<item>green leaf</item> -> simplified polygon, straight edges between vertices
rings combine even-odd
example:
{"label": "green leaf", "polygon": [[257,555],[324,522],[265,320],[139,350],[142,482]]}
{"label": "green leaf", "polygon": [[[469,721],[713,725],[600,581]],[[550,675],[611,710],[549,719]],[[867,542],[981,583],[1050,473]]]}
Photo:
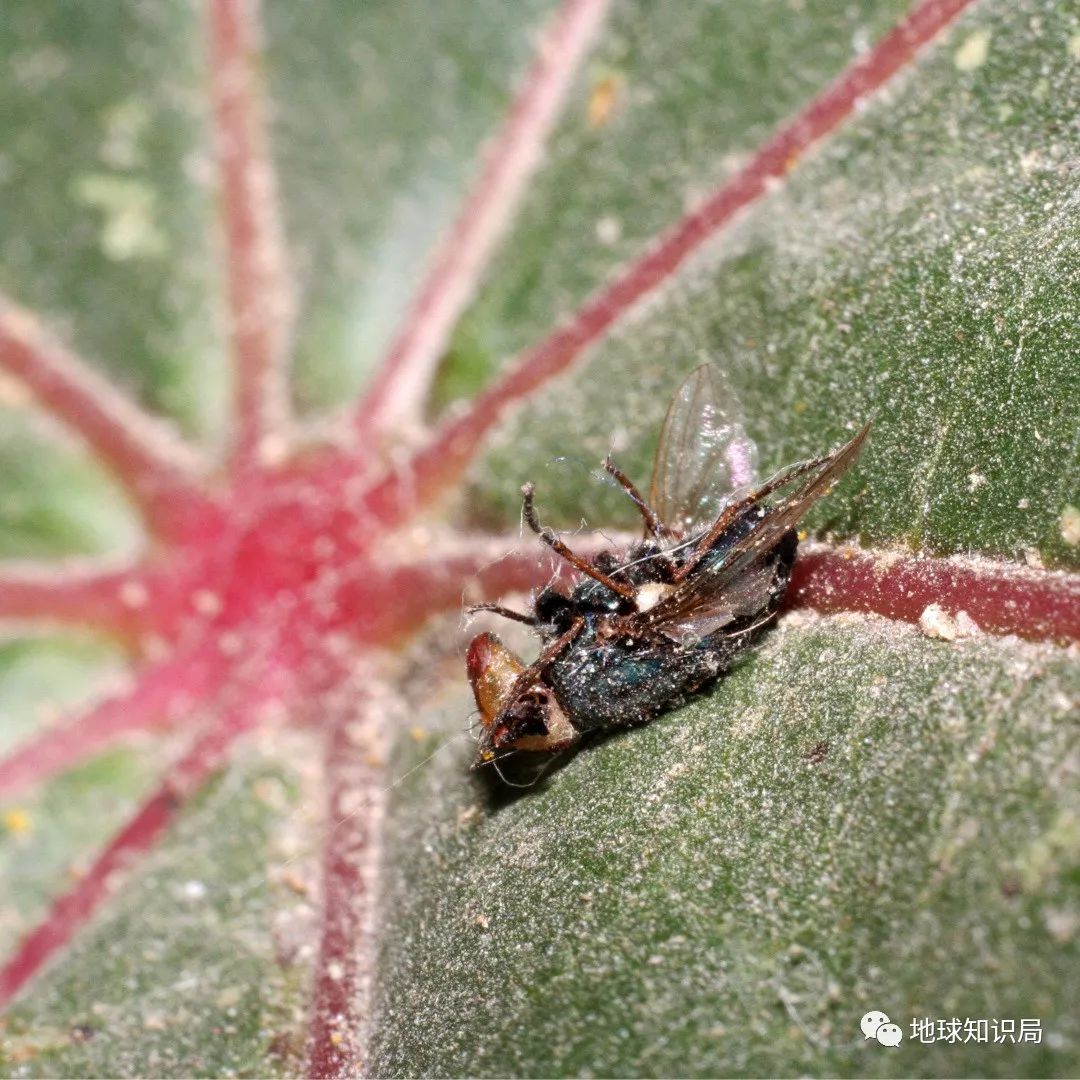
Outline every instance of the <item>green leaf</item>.
{"label": "green leaf", "polygon": [[179,824],[108,911],[49,974],[36,982],[9,1014],[0,1044],[0,1068],[26,1076],[127,1076],[296,1075],[303,1048],[304,945],[314,913],[307,898],[293,894],[281,881],[289,863],[294,878],[311,870],[306,840],[295,849],[282,848],[282,838],[295,828],[301,790],[294,768],[256,757],[230,770],[185,811]]}
{"label": "green leaf", "polygon": [[[193,440],[216,448],[228,431],[229,374],[224,339],[224,279],[208,114],[205,28],[198,5],[42,5],[16,0],[0,11],[0,123],[7,135],[0,158],[0,188],[7,226],[0,241],[0,288],[34,311],[83,357],[144,406],[171,416]],[[551,0],[528,0],[511,8],[487,0],[467,6],[385,3],[266,4],[266,72],[290,253],[300,289],[296,394],[303,409],[343,405],[375,360],[474,171],[479,145],[503,114]],[[0,1071],[42,1075],[295,1074],[303,1069],[309,971],[318,931],[313,900],[290,896],[280,880],[315,884],[315,866],[287,846],[304,823],[322,820],[322,789],[299,789],[290,770],[235,769],[170,832],[131,890],[122,888],[0,1023]],[[126,821],[191,732],[172,740],[150,737],[144,752],[107,752],[13,802],[0,793],[0,944],[6,958]],[[60,437],[6,377],[0,384],[0,556],[41,560],[84,554],[133,555],[143,533],[127,501],[77,440]],[[8,751],[91,696],[123,662],[111,645],[52,639],[9,643],[0,649],[0,745]],[[193,895],[190,883],[205,883],[205,897]]]}
{"label": "green leaf", "polygon": [[[470,747],[465,739],[396,787],[385,890],[373,1074],[382,1075],[1071,1075],[1080,1065],[1080,1027],[1073,1004],[1080,989],[1080,806],[1075,774],[1080,755],[1080,669],[1060,650],[988,640],[945,644],[874,617],[791,620],[704,699],[575,756],[537,789],[494,797],[465,770]],[[923,1045],[910,1038],[910,1020],[922,1017],[1042,1018],[1042,1045]],[[878,1008],[904,1028],[906,1040],[895,1052],[861,1038],[859,1019]],[[427,718],[434,737],[459,730],[469,705],[461,695]],[[413,747],[395,766],[402,775],[426,751]]]}
{"label": "green leaf", "polygon": [[44,314],[122,387],[177,420],[192,433],[208,437],[221,432],[226,388],[213,298],[219,284],[212,262],[212,197],[206,178],[201,25],[190,5],[90,4],[41,5],[31,0],[11,0],[0,14],[0,129],[6,133],[0,171],[0,192],[7,225],[0,243],[0,286],[23,304]]}
{"label": "green leaf", "polygon": [[296,372],[297,404],[304,409],[338,408],[353,397],[390,339],[439,236],[448,228],[467,183],[473,178],[479,147],[504,114],[513,84],[535,45],[534,32],[552,6],[551,0],[525,0],[509,6],[496,0],[434,5],[421,0],[363,3],[337,2],[303,6],[282,2],[269,4],[267,73],[275,104],[276,155],[281,167],[289,238],[302,301]]}
{"label": "green leaf", "polygon": [[[597,348],[593,361],[522,413],[479,478],[478,496],[493,515],[516,520],[516,487],[526,478],[538,479],[555,456],[569,454],[596,460],[614,446],[625,469],[643,480],[666,401],[682,375],[706,358],[730,373],[767,469],[824,451],[871,417],[874,437],[854,479],[817,509],[811,526],[874,543],[899,543],[934,552],[972,550],[1019,559],[1031,551],[1057,564],[1080,566],[1080,552],[1062,520],[1080,496],[1080,369],[1077,363],[1077,203],[1068,147],[1080,96],[1075,50],[1077,14],[1065,7],[987,0],[975,6],[914,68],[898,79],[673,280],[663,296]],[[581,236],[587,212],[596,220],[639,190],[635,171],[618,177],[614,149],[608,163],[610,190],[602,201],[586,188],[579,202],[563,183],[561,204],[550,208],[545,235],[511,237],[507,251],[533,252],[542,243],[559,263],[560,237]],[[493,325],[517,326],[523,314],[512,298],[526,292],[543,311],[566,306],[566,287],[538,279],[523,256],[518,277],[504,267],[478,308]],[[545,512],[564,523],[613,521],[612,506],[575,484],[552,481],[542,493]],[[627,105],[625,120],[643,145],[672,122],[653,96]],[[706,124],[714,95],[698,94],[685,122]],[[689,87],[706,84],[689,57],[680,77]],[[492,332],[485,339],[493,359],[502,355],[504,343]],[[633,519],[633,507],[623,501],[621,521]]]}
{"label": "green leaf", "polygon": [[[488,351],[487,368],[536,340],[621,265],[639,254],[643,245],[736,171],[781,122],[799,109],[901,16],[909,6],[901,0],[782,0],[778,3],[679,3],[677,9],[643,0],[628,0],[613,7],[607,31],[580,80],[550,147],[548,159],[461,333],[475,335]],[[599,124],[589,105],[594,94],[609,89],[614,94],[609,114]]]}
{"label": "green leaf", "polygon": [[36,410],[16,406],[0,409],[0,557],[40,559],[79,555],[131,555],[142,545],[142,528],[125,496],[114,481],[71,440],[50,425],[43,424]]}
{"label": "green leaf", "polygon": [[0,732],[0,749],[7,750],[65,711],[86,705],[94,696],[103,692],[123,668],[123,656],[118,648],[103,642],[72,635],[10,641],[0,644],[0,713],[4,722]]}
{"label": "green leaf", "polygon": [[[494,791],[467,770],[469,701],[454,624],[434,628],[454,652],[447,667],[429,638],[382,700],[406,701],[432,737],[398,747],[385,835],[369,1068],[373,1074],[1026,1074],[1077,1073],[1080,909],[1079,672],[1075,651],[982,637],[942,643],[877,618],[790,616],[737,670],[688,706],[560,762],[534,791]],[[825,449],[872,415],[874,440],[855,471],[810,519],[817,533],[944,553],[970,551],[1077,568],[1078,448],[1075,140],[1080,14],[1044,0],[978,0],[965,17],[603,341],[583,364],[507,425],[463,500],[470,524],[517,525],[519,483],[536,478],[545,520],[630,525],[633,507],[587,473],[608,449],[642,481],[671,389],[704,358],[720,363],[737,387],[766,469]],[[223,286],[199,5],[10,3],[1,11],[0,188],[9,225],[0,241],[0,287],[34,309],[122,388],[214,449],[229,429]],[[553,1],[266,3],[264,68],[290,260],[299,286],[294,396],[302,414],[344,406],[384,348],[476,168],[477,150],[499,121]],[[0,1026],[0,1071],[21,1075],[295,1075],[301,1072],[318,929],[310,828],[324,813],[308,735],[274,729],[183,811],[158,847],[22,996]],[[577,83],[544,165],[450,350],[435,404],[471,391],[570,312],[745,161],[754,148],[910,8],[909,0],[620,1]],[[147,752],[110,752],[57,779],[0,816],[0,945],[11,946],[131,813],[178,747],[155,739]],[[69,442],[51,438],[4,381],[0,386],[0,554],[22,558],[135,550],[140,532],[122,496]],[[35,703],[77,704],[120,665],[115,649],[63,639],[0,648],[0,743],[13,746],[45,719]],[[910,1035],[913,1018],[1040,1018],[1040,1045],[922,1044]],[[905,1042],[893,1052],[862,1039],[858,1018],[872,1008],[904,1024]],[[216,609],[219,593],[193,583],[194,609]],[[273,536],[250,567],[275,569]],[[299,646],[325,661],[321,629]],[[208,575],[231,557],[225,544],[205,562]],[[265,608],[293,610],[288,585]]]}
{"label": "green leaf", "polygon": [[[580,753],[531,791],[494,794],[468,777],[466,740],[397,787],[387,846],[373,1072],[396,1075],[1070,1075],[1080,1064],[1074,1006],[1080,925],[1080,809],[1076,796],[1080,670],[1071,651],[990,638],[943,643],[877,619],[789,617],[760,650],[693,704]],[[635,525],[634,506],[587,474],[607,451],[643,483],[669,395],[689,369],[713,359],[732,377],[767,470],[825,450],[872,416],[873,441],[851,476],[810,517],[818,533],[941,553],[968,551],[1077,567],[1069,507],[1078,505],[1080,392],[1076,355],[1077,206],[1068,150],[1076,107],[1076,12],[1028,1],[984,0],[595,348],[585,362],[520,411],[476,472],[468,512],[476,522],[517,524],[522,480],[536,480],[542,517],[565,526]],[[622,79],[623,99],[604,128],[588,130],[586,79],[520,223],[456,340],[443,387],[469,388],[578,305],[652,235],[724,178],[724,155],[754,144],[736,125],[708,141],[724,91],[716,58],[762,40],[816,64],[807,27],[844,17],[813,4],[782,21],[768,5],[686,5],[683,20],[652,5],[620,5],[597,64]],[[1041,1019],[1041,1044],[920,1043],[909,1025],[920,1019]],[[879,1008],[905,1029],[896,1051],[863,1039],[858,1020]],[[425,715],[435,738],[460,729],[473,705],[462,693]],[[810,94],[767,116],[768,91],[740,96],[766,130]],[[728,39],[708,32],[743,11],[758,37]],[[422,756],[404,746],[397,776]],[[700,154],[670,151],[678,137]]]}
{"label": "green leaf", "polygon": [[[68,889],[88,857],[126,822],[155,775],[155,764],[148,755],[126,750],[102,755],[12,802],[5,800],[0,815],[0,880],[5,884],[0,896],[0,954],[8,955],[45,914],[53,898]],[[83,707],[106,690],[123,668],[119,649],[87,638],[57,637],[5,643],[0,649],[0,749],[7,752],[73,708]]]}

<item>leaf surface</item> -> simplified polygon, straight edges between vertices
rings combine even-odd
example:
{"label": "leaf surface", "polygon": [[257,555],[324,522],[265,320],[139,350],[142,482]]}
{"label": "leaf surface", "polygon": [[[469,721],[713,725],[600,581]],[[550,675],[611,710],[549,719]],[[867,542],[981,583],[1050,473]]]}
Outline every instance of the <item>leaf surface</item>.
{"label": "leaf surface", "polygon": [[[381,1075],[945,1075],[1066,1075],[1076,1063],[1077,932],[1080,806],[1075,779],[1080,743],[1075,706],[1080,683],[1076,661],[1055,649],[995,641],[941,642],[875,618],[844,616],[786,625],[704,699],[577,755],[535,790],[497,796],[464,771],[471,746],[464,740],[397,788],[387,864],[374,1072]],[[909,1036],[913,1017],[1034,1017],[1043,1021],[1042,1046],[920,1044]],[[862,1040],[859,1018],[879,1008],[903,1026],[906,1040],[895,1052]],[[458,730],[470,704],[459,694],[427,719],[435,737]],[[399,762],[400,774],[423,755],[415,748]]]}
{"label": "leaf surface", "polygon": [[[524,412],[480,480],[480,491],[504,518],[516,517],[513,479],[541,476],[558,454],[597,460],[613,446],[630,475],[644,479],[666,401],[684,374],[706,358],[722,365],[733,381],[767,469],[822,452],[872,417],[875,433],[856,477],[818,509],[810,523],[839,535],[945,553],[972,550],[1023,560],[1029,550],[1048,561],[1076,567],[1080,549],[1063,535],[1063,520],[1080,495],[1080,370],[1076,363],[1078,205],[1068,146],[1076,101],[1075,14],[1067,9],[984,0],[967,13],[916,66],[867,103],[865,109],[672,281],[664,294],[600,346],[589,364]],[[633,508],[555,480],[542,493],[548,512],[563,521],[633,519]],[[638,122],[640,140],[664,118],[644,104]],[[553,211],[549,232],[556,238],[571,210]],[[508,326],[517,312],[507,304],[499,308]],[[513,291],[500,277],[497,296]]]}
{"label": "leaf surface", "polygon": [[296,1075],[303,1050],[304,975],[314,914],[309,898],[294,887],[313,872],[303,811],[301,773],[258,753],[225,774],[188,809],[170,837],[108,913],[8,1015],[0,1057],[4,1071],[32,1076],[81,1075]]}
{"label": "leaf surface", "polygon": [[[791,624],[695,704],[580,754],[537,789],[500,802],[462,777],[466,750],[402,785],[388,848],[375,1072],[543,1075],[1067,1074],[1075,1068],[1078,1042],[1068,1003],[1075,992],[1078,834],[1071,776],[1076,761],[1077,667],[1073,653],[999,640],[933,642],[914,629],[847,617]],[[1077,549],[1066,524],[1077,499],[1080,392],[1075,363],[1077,199],[1069,159],[1077,22],[1069,9],[983,0],[899,77],[608,335],[586,360],[505,424],[498,447],[474,474],[474,497],[488,520],[517,523],[520,482],[536,480],[542,518],[553,523],[636,526],[634,506],[588,474],[608,451],[643,484],[668,397],[688,370],[711,359],[733,377],[765,470],[824,451],[872,416],[873,441],[854,472],[810,517],[820,534],[938,553],[969,552],[1076,567]],[[446,376],[451,391],[538,338],[544,321],[567,313],[616,266],[637,254],[649,172],[625,167],[635,149],[707,128],[715,107],[701,57],[712,43],[706,35],[676,63],[627,66],[622,110],[598,133],[571,115],[521,225],[460,333]],[[912,1020],[1041,1016],[1040,1046],[922,1043],[912,1038]],[[859,1017],[880,1008],[904,1027],[904,1045],[893,1053],[861,1039]],[[660,95],[632,90],[671,78],[687,88],[678,125]],[[620,15],[650,47],[647,12],[626,5]],[[629,240],[611,256],[595,255],[618,230],[625,221]],[[450,732],[472,705],[460,696],[449,720],[428,722]],[[571,243],[590,253],[575,262],[559,256]]]}
{"label": "leaf surface", "polygon": [[13,0],[0,17],[4,75],[0,125],[8,134],[0,183],[7,224],[0,242],[0,287],[43,314],[122,387],[205,438],[221,431],[227,383],[220,359],[211,222],[212,197],[207,185],[208,150],[203,125],[201,27],[190,6],[121,4],[44,7],[29,0]]}
{"label": "leaf surface", "polygon": [[275,106],[275,138],[286,206],[286,220],[303,308],[298,341],[296,384],[299,405],[306,409],[338,409],[355,394],[389,340],[438,238],[449,226],[466,183],[472,180],[478,149],[506,109],[509,91],[535,44],[535,32],[552,6],[551,0],[525,0],[509,7],[494,0],[458,5],[409,0],[405,4],[335,2],[304,10],[284,1],[269,5],[267,75]]}
{"label": "leaf surface", "polygon": [[[347,405],[375,368],[525,71],[555,2],[265,4],[255,80],[263,88],[296,304],[290,384],[303,432],[276,431],[289,465],[251,476],[218,463],[192,481],[213,505],[184,540],[148,539],[125,495],[76,440],[58,436],[15,383],[0,379],[0,554],[16,560],[135,554],[176,578],[106,579],[103,623],[137,624],[138,656],[88,634],[10,639],[0,649],[0,750],[7,751],[106,689],[131,659],[137,686],[162,655],[226,657],[220,686],[193,664],[169,735],[140,713],[137,745],[107,751],[0,806],[0,942],[9,953],[155,790],[169,818],[153,850],[128,852],[101,905],[0,1020],[0,1070],[16,1075],[295,1075],[313,1071],[389,1075],[907,1074],[1072,1075],[1078,1071],[1080,671],[1075,648],[979,635],[944,641],[874,616],[790,614],[734,672],[684,708],[579,753],[528,793],[495,792],[467,771],[469,714],[460,621],[439,620],[403,660],[388,661],[403,635],[482,588],[470,572],[518,528],[520,483],[535,479],[544,522],[614,528],[636,525],[633,506],[592,474],[607,451],[644,487],[666,402],[687,371],[711,359],[734,383],[765,471],[829,449],[873,417],[873,440],[855,469],[807,522],[820,539],[861,539],[886,576],[896,551],[1001,558],[997,571],[1071,597],[1080,551],[1080,376],[1076,364],[1076,130],[1080,12],[1041,0],[978,0],[935,41],[629,311],[578,363],[505,422],[465,485],[446,484],[449,518],[434,529],[406,461],[416,432],[364,432],[365,467],[392,449],[386,505],[370,495],[364,470],[329,484],[295,448],[335,435],[319,418]],[[0,283],[123,392],[170,419],[216,463],[233,427],[226,282],[237,261],[218,212],[204,22],[190,6],[13,3],[3,9]],[[761,144],[909,12],[907,0],[616,1],[507,234],[454,335],[430,404],[433,416],[502,371],[737,173]],[[256,726],[207,790],[174,788],[176,760],[204,725],[224,733],[240,717]],[[913,1019],[1040,1018],[1039,1045],[919,1042]],[[398,740],[391,763],[321,690],[343,673],[349,709],[372,710]],[[869,1008],[889,1012],[906,1034],[895,1052],[862,1040],[857,1020]],[[374,856],[381,858],[378,919],[363,905]],[[328,729],[343,760],[319,764]],[[408,527],[369,548],[387,520]],[[382,822],[377,776],[393,794]]]}

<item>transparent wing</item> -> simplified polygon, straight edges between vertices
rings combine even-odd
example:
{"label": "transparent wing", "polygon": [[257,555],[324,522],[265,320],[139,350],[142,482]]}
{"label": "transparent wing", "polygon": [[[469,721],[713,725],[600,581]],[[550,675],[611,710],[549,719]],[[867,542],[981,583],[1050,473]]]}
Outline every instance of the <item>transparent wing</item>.
{"label": "transparent wing", "polygon": [[681,644],[690,646],[737,620],[763,612],[769,605],[775,577],[775,565],[772,561],[759,560],[757,564],[746,569],[738,578],[725,586],[689,589],[684,586],[679,601],[664,611],[652,627],[668,638]]}
{"label": "transparent wing", "polygon": [[685,536],[715,519],[724,500],[731,492],[754,482],[756,466],[756,448],[747,436],[741,421],[738,402],[721,371],[710,363],[697,368],[686,378],[671,402],[662,428],[655,459],[649,501],[663,524],[677,536]]}
{"label": "transparent wing", "polygon": [[753,517],[751,526],[717,562],[704,562],[653,607],[635,618],[639,626],[660,632],[680,642],[699,640],[736,618],[764,608],[772,582],[772,569],[765,559],[782,537],[800,520],[818,498],[827,493],[856,459],[870,430],[867,424],[852,440],[830,454],[787,467],[722,511],[732,524],[747,513]]}

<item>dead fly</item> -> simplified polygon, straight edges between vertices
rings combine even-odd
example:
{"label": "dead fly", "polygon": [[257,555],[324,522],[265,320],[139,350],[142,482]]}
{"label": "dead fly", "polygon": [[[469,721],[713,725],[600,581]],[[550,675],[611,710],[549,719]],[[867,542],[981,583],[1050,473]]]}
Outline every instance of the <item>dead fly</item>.
{"label": "dead fly", "polygon": [[827,492],[855,460],[867,435],[868,426],[834,452],[784,468],[762,484],[751,486],[754,453],[718,369],[705,364],[686,378],[669,408],[657,449],[649,498],[645,499],[609,457],[603,467],[637,505],[644,523],[644,539],[621,552],[606,550],[589,561],[578,556],[536,518],[531,483],[523,487],[524,521],[582,575],[567,592],[552,584],[537,593],[528,615],[485,603],[470,610],[489,610],[533,627],[542,640],[539,658],[527,666],[491,633],[480,633],[470,644],[466,665],[482,722],[477,765],[517,751],[559,752],[589,733],[643,722],[670,708],[725,671],[776,613],[786,591],[797,545],[795,526],[816,499]]}

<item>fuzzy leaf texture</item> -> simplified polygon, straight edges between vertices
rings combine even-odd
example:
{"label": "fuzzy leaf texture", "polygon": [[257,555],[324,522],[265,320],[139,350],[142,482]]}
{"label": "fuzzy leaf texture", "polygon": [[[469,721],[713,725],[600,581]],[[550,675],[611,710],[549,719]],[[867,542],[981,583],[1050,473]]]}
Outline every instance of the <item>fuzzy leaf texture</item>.
{"label": "fuzzy leaf texture", "polygon": [[[1080,1068],[1080,370],[1078,356],[1080,5],[1060,0],[611,0],[352,3],[52,4],[10,0],[1,14],[0,295],[0,398],[0,955],[0,1072],[12,1076],[156,1075],[1075,1075]],[[608,451],[643,486],[670,393],[702,361],[722,367],[739,396],[764,472],[829,449],[872,418],[872,439],[851,474],[811,512],[787,612],[731,674],[684,706],[559,762],[534,789],[507,790],[469,771],[471,702],[462,660],[469,634],[491,628],[527,652],[528,634],[460,611],[465,598],[524,604],[550,565],[520,528],[520,484],[534,480],[541,517],[584,546],[593,531],[636,528],[632,504],[593,474]],[[66,404],[19,365],[28,318],[127,402],[114,425],[95,421],[98,390]],[[919,1040],[910,1025],[918,1019],[1040,1020],[1040,1043]],[[860,1017],[884,1010],[905,1032],[895,1049],[862,1038]]]}

